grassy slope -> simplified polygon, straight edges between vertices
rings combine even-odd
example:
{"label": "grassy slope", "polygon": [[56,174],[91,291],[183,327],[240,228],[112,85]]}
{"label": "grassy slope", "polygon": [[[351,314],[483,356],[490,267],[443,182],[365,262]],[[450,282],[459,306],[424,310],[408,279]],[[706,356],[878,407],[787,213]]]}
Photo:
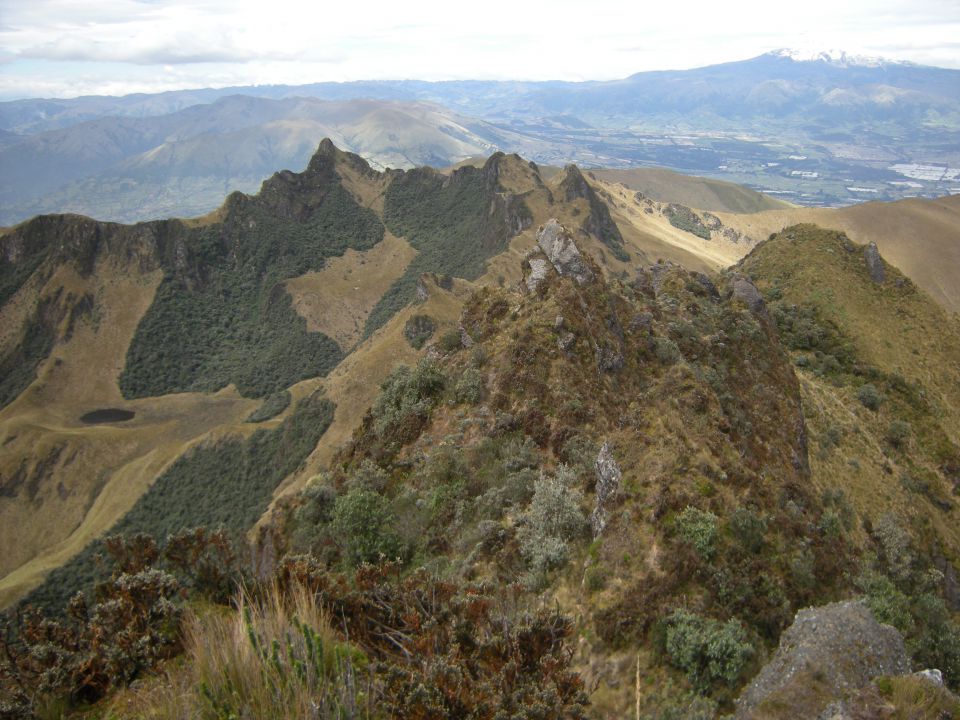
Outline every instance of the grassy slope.
{"label": "grassy slope", "polygon": [[[805,412],[811,436],[813,480],[818,489],[842,487],[860,514],[875,520],[888,511],[909,519],[927,544],[936,537],[947,556],[960,558],[960,512],[951,507],[960,459],[960,323],[888,264],[886,282],[880,286],[870,280],[861,250],[836,233],[805,225],[789,228],[774,241],[760,245],[741,265],[773,300],[773,308],[795,306],[814,309],[822,325],[849,344],[853,371],[821,372],[812,364],[800,372]],[[856,389],[866,381],[878,387],[886,398],[875,412],[858,402]],[[886,437],[893,421],[907,422],[911,433],[905,448],[895,449]],[[794,357],[815,355],[810,349],[794,349]],[[899,389],[897,377],[907,380],[907,390]]]}
{"label": "grassy slope", "polygon": [[[134,266],[104,260],[86,278],[64,265],[51,276],[40,296],[64,287],[75,295],[90,294],[96,298],[93,314],[80,320],[69,340],[60,339],[49,359],[40,365],[38,379],[0,414],[0,468],[0,476],[11,494],[0,498],[0,573],[0,604],[6,604],[40,581],[47,571],[65,561],[130,509],[156,476],[194,440],[218,426],[241,422],[257,403],[240,398],[232,388],[215,395],[183,394],[125,402],[116,383],[135,327],[151,302],[160,277],[158,272],[142,273]],[[86,412],[106,406],[130,409],[138,413],[133,421],[116,425],[84,426],[78,418]],[[22,477],[16,489],[10,486],[18,472]]]}
{"label": "grassy slope", "polygon": [[[249,529],[265,510],[273,489],[298,467],[326,430],[333,416],[334,405],[320,393],[300,400],[282,421],[247,434],[231,435],[197,445],[177,458],[110,530],[110,534],[146,533],[156,538],[165,538],[182,530],[198,527],[221,528],[237,535]],[[26,600],[53,610],[61,609],[76,590],[93,588],[100,571],[94,556],[103,550],[99,540],[93,540],[68,562],[50,573],[45,582],[30,594]]]}
{"label": "grassy slope", "polygon": [[371,311],[389,287],[401,276],[417,253],[407,242],[388,233],[383,241],[366,251],[347,250],[342,256],[330,259],[322,270],[305,274],[287,281],[285,287],[291,296],[294,310],[307,320],[307,332],[321,332],[333,339],[345,353],[349,353],[361,339],[365,323]]}
{"label": "grassy slope", "polygon": [[675,202],[705,210],[735,213],[752,213],[790,207],[790,204],[733,183],[686,175],[662,168],[632,168],[628,169],[598,169],[590,171],[600,180],[611,183],[621,183],[634,192],[640,191],[646,196],[658,201]]}
{"label": "grassy slope", "polygon": [[[131,341],[161,282],[161,271],[150,269],[150,253],[139,247],[135,253],[126,239],[127,253],[104,252],[88,272],[81,272],[71,263],[58,265],[55,257],[29,278],[12,278],[22,286],[2,308],[4,349],[15,349],[25,322],[41,299],[59,293],[68,298],[94,297],[93,309],[82,315],[68,338],[63,322],[50,358],[39,365],[39,378],[0,415],[0,487],[5,488],[0,500],[0,604],[5,605],[36,585],[50,569],[64,563],[127,512],[161,472],[184,451],[204,438],[214,440],[230,430],[246,434],[254,429],[241,424],[258,403],[241,398],[232,385],[215,394],[184,393],[126,401],[117,386]],[[125,424],[86,426],[77,420],[83,413],[105,406],[134,410],[137,418]],[[84,232],[97,224],[82,219],[74,229],[69,218],[49,221],[83,249]],[[184,223],[189,227],[208,231],[222,225],[229,215],[227,209]],[[344,167],[345,183],[356,188],[361,179],[355,166]],[[134,235],[137,231],[120,228],[117,232]]]}
{"label": "grassy slope", "polygon": [[840,209],[797,208],[747,215],[722,215],[723,222],[742,230],[753,237],[762,238],[795,223],[812,222],[824,227],[845,231],[856,243],[876,242],[882,255],[909,277],[937,302],[952,312],[960,312],[960,195],[932,200],[904,200],[892,203],[867,203]]}

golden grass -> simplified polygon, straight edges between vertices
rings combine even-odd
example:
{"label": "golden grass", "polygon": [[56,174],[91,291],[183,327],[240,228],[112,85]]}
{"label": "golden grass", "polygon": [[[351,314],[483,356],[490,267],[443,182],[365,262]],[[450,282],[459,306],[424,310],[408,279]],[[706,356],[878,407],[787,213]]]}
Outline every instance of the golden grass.
{"label": "golden grass", "polygon": [[764,212],[748,215],[718,214],[724,223],[761,240],[792,224],[811,222],[822,227],[844,231],[856,243],[876,242],[883,257],[909,277],[938,303],[951,312],[960,312],[960,195],[931,200],[909,199],[891,203],[872,202],[839,209],[797,208]]}
{"label": "golden grass", "polygon": [[638,191],[655,200],[679,203],[704,210],[746,213],[791,207],[789,203],[771,197],[737,184],[679,173],[663,168],[645,168],[599,169],[590,171],[600,180],[610,184],[622,183],[633,193]]}
{"label": "golden grass", "polygon": [[889,720],[960,720],[960,700],[947,690],[919,677],[907,675],[907,676],[879,678],[876,683],[884,700],[892,706],[890,714],[883,716]]}
{"label": "golden grass", "polygon": [[719,238],[705,240],[675,227],[658,210],[651,214],[645,213],[643,207],[634,200],[634,193],[622,184],[593,181],[594,185],[605,192],[613,201],[609,203],[614,219],[622,231],[627,249],[639,251],[648,265],[659,259],[669,260],[692,270],[708,272],[715,271],[735,263],[753,247],[749,242],[734,243],[728,240]]}
{"label": "golden grass", "polygon": [[[232,387],[211,395],[189,393],[129,401],[123,399],[116,382],[139,319],[149,306],[160,279],[159,271],[144,275],[131,268],[104,261],[85,279],[66,267],[60,268],[37,294],[42,296],[62,287],[78,296],[89,293],[95,298],[94,314],[78,323],[70,339],[56,344],[49,358],[41,364],[36,381],[0,413],[0,477],[12,494],[0,498],[0,607],[8,605],[40,583],[47,572],[69,559],[126,513],[160,473],[193,442],[231,427],[246,432],[241,423],[258,402],[241,398]],[[87,412],[104,406],[134,410],[134,420],[114,425],[84,425],[78,418]]]}
{"label": "golden grass", "polygon": [[371,717],[372,711],[364,705],[368,697],[357,687],[367,685],[362,656],[338,640],[325,613],[317,605],[311,592],[296,586],[287,595],[275,587],[258,600],[242,593],[236,600],[236,608],[225,612],[216,607],[186,620],[184,661],[171,665],[165,677],[149,679],[140,687],[117,694],[104,714],[108,717],[130,717],[170,720],[218,719],[223,717],[288,719],[338,717],[337,708],[351,708],[359,711],[349,717]]}
{"label": "golden grass", "polygon": [[313,332],[320,331],[334,339],[344,352],[350,352],[361,339],[367,317],[385,292],[404,272],[407,266],[417,253],[406,240],[397,238],[388,232],[382,241],[369,250],[361,252],[349,248],[342,256],[328,259],[326,265],[321,271],[308,273],[285,282],[285,287],[291,296],[294,309],[307,320],[307,330]]}

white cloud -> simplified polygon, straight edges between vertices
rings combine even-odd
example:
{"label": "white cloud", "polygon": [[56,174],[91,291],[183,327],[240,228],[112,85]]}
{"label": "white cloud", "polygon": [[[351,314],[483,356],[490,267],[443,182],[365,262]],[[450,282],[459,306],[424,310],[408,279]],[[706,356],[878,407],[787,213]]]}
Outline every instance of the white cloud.
{"label": "white cloud", "polygon": [[114,92],[126,82],[131,91],[180,83],[182,87],[337,80],[418,78],[568,79],[612,79],[651,69],[686,68],[750,57],[777,47],[834,47],[860,53],[960,68],[960,4],[953,0],[808,0],[801,3],[773,3],[768,0],[677,0],[657,7],[631,0],[596,0],[589,5],[578,0],[491,0],[471,5],[429,0],[321,3],[290,0],[49,0],[0,0],[0,56],[8,59],[0,76],[0,95],[53,93]]}

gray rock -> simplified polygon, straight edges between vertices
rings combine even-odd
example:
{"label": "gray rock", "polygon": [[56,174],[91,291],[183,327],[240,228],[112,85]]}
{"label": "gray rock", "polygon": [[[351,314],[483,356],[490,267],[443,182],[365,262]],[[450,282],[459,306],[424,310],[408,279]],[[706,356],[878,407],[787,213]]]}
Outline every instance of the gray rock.
{"label": "gray rock", "polygon": [[915,676],[932,684],[938,687],[944,687],[944,681],[942,673],[939,669],[926,669],[921,671],[914,673]]}
{"label": "gray rock", "polygon": [[781,636],[778,650],[736,701],[735,719],[742,720],[755,717],[754,713],[761,704],[773,706],[790,698],[800,717],[843,717],[845,701],[880,675],[902,675],[910,671],[910,661],[901,635],[894,627],[880,624],[862,601],[847,601],[799,610],[792,625]]}
{"label": "gray rock", "polygon": [[659,262],[650,268],[652,276],[651,284],[655,295],[659,296],[665,278],[669,270],[673,267],[673,263],[669,261],[665,262]]}
{"label": "gray rock", "polygon": [[740,233],[732,228],[728,227],[723,227],[722,234],[723,238],[727,240],[735,243],[740,241],[743,237]]}
{"label": "gray rock", "polygon": [[703,223],[709,230],[719,230],[722,226],[722,222],[719,217],[709,212],[704,212],[702,215],[703,219]]}
{"label": "gray rock", "polygon": [[750,279],[742,275],[736,274],[731,281],[732,295],[735,298],[744,302],[753,313],[757,314],[766,315],[766,310],[765,303],[759,291]]}
{"label": "gray rock", "polygon": [[535,258],[528,261],[531,269],[530,273],[526,279],[527,288],[534,293],[541,283],[546,279],[548,266],[547,260],[542,258]]}
{"label": "gray rock", "polygon": [[706,291],[710,297],[716,300],[720,299],[720,294],[716,286],[710,278],[704,273],[698,272],[694,274],[694,278]]}
{"label": "gray rock", "polygon": [[599,344],[595,342],[594,346],[597,362],[597,367],[599,372],[604,373],[617,372],[623,368],[625,361],[622,353],[617,347],[610,343]]}
{"label": "gray rock", "polygon": [[428,299],[429,295],[427,288],[422,278],[418,278],[416,286],[416,295],[418,302],[424,302]]}
{"label": "gray rock", "polygon": [[584,260],[570,233],[556,219],[550,219],[539,231],[537,237],[538,244],[558,273],[562,276],[571,277],[580,285],[593,279],[593,272]]}
{"label": "gray rock", "polygon": [[885,267],[875,242],[871,242],[864,248],[864,255],[867,267],[871,278],[874,282],[879,284],[885,282]]}
{"label": "gray rock", "polygon": [[595,508],[590,517],[591,526],[594,538],[598,537],[603,531],[606,526],[609,514],[606,506],[610,498],[614,496],[619,488],[622,476],[621,470],[613,456],[610,442],[605,442],[599,452],[595,463],[596,485],[595,489],[596,503]]}

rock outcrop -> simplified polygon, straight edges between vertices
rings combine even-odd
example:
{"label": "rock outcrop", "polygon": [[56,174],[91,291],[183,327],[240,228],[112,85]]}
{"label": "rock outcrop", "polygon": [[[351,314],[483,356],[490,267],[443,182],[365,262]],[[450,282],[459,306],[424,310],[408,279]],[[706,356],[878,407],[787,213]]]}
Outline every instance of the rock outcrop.
{"label": "rock outcrop", "polygon": [[884,263],[879,253],[878,247],[875,242],[870,242],[864,249],[864,256],[868,271],[872,280],[878,284],[882,284],[886,278]]}
{"label": "rock outcrop", "polygon": [[910,671],[910,662],[901,634],[891,626],[880,624],[861,601],[846,601],[798,611],[793,624],[781,636],[778,650],[736,702],[735,720],[754,718],[820,718],[844,716],[846,702],[879,675],[902,675]]}
{"label": "rock outcrop", "polygon": [[622,471],[613,456],[611,447],[609,442],[605,442],[601,448],[595,463],[596,485],[595,490],[596,504],[593,512],[590,517],[591,526],[594,538],[598,537],[603,531],[607,523],[609,512],[606,506],[608,502],[616,493],[619,488],[622,475]]}
{"label": "rock outcrop", "polygon": [[527,287],[531,292],[535,292],[538,287],[547,277],[548,264],[546,259],[541,258],[534,258],[529,260],[530,272],[526,279],[526,283]]}
{"label": "rock outcrop", "polygon": [[732,296],[735,298],[744,302],[753,313],[762,315],[766,314],[766,307],[762,296],[757,288],[751,280],[745,276],[738,274],[733,277],[731,282]]}
{"label": "rock outcrop", "polygon": [[538,231],[537,240],[539,246],[560,276],[570,277],[581,285],[593,279],[593,272],[582,256],[570,233],[556,219],[551,219]]}

